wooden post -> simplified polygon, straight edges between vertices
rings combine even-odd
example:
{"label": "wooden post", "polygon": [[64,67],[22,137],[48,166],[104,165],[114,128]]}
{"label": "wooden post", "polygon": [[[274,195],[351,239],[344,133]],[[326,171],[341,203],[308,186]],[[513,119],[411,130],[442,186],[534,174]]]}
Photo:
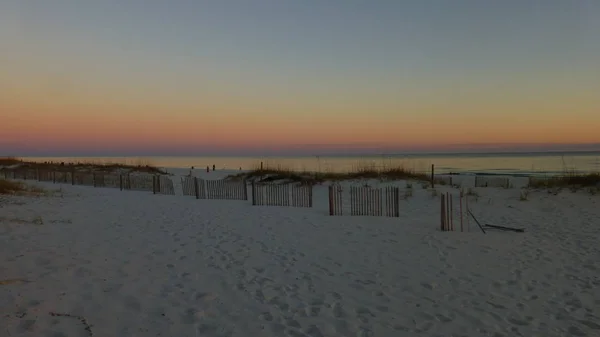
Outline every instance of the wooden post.
{"label": "wooden post", "polygon": [[435,171],[434,168],[434,164],[432,164],[431,167],[431,180],[432,188],[436,187],[435,186],[434,171]]}
{"label": "wooden post", "polygon": [[75,185],[75,171],[76,170],[72,169],[71,176],[71,181],[72,185]]}
{"label": "wooden post", "polygon": [[199,199],[199,191],[198,178],[196,177],[194,177],[194,186],[196,199]]}
{"label": "wooden post", "polygon": [[331,185],[328,187],[329,191],[329,210],[330,216],[332,216],[334,215],[333,202],[333,186]]}
{"label": "wooden post", "polygon": [[450,194],[450,225],[451,231],[454,231],[453,216],[453,196],[454,195]]}
{"label": "wooden post", "polygon": [[52,175],[53,183],[56,183],[56,172],[54,171],[52,171]]}
{"label": "wooden post", "polygon": [[445,212],[445,195],[443,194],[441,194],[441,209],[440,207],[441,221],[440,225],[441,227],[441,231],[445,231],[445,217],[446,219]]}
{"label": "wooden post", "polygon": [[459,202],[460,216],[460,222],[461,232],[464,232],[463,221],[463,210],[462,206],[463,202],[463,195],[461,191]]}
{"label": "wooden post", "polygon": [[[469,213],[469,197],[468,195],[465,199],[465,205],[467,216]],[[471,221],[468,216],[467,219],[467,232],[470,232],[471,230]]]}
{"label": "wooden post", "polygon": [[93,171],[92,175],[93,181],[93,186],[94,188],[97,187],[96,179],[96,175]]}
{"label": "wooden post", "polygon": [[152,175],[152,188],[153,194],[156,194],[156,175]]}
{"label": "wooden post", "polygon": [[261,172],[263,169],[263,163],[261,160],[260,168]]}
{"label": "wooden post", "polygon": [[123,189],[123,176],[120,172],[119,177],[119,185],[121,192]]}

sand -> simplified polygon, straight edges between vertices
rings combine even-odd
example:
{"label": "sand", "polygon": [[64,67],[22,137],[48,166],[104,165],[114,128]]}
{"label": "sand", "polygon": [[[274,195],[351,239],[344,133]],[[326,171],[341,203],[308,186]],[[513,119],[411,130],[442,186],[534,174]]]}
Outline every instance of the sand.
{"label": "sand", "polygon": [[[0,336],[352,336],[600,336],[600,196],[582,192],[561,191],[556,195],[543,191],[532,191],[524,202],[519,189],[477,188],[470,200],[472,211],[482,223],[526,228],[526,233],[490,231],[484,235],[471,220],[468,232],[439,232],[439,197],[414,182],[412,195],[401,201],[400,218],[328,216],[327,185],[314,187],[314,208],[252,206],[250,201],[198,200],[192,197],[156,195],[150,193],[43,183],[35,183],[50,190],[62,189],[51,196],[0,197]],[[446,191],[457,193],[457,189],[437,187],[436,194]],[[405,198],[406,182],[387,183],[401,187]],[[222,177],[226,172],[210,172],[208,178]],[[352,182],[380,186],[384,182]]]}

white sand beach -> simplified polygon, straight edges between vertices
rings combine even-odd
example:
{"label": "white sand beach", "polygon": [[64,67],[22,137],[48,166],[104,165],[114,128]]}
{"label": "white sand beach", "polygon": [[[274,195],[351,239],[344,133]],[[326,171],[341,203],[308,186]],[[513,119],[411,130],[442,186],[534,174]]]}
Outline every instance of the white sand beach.
{"label": "white sand beach", "polygon": [[[313,208],[252,206],[250,201],[200,200],[180,195],[171,196],[115,189],[40,183],[34,183],[48,190],[60,190],[47,197],[0,196],[0,336],[54,337],[211,336],[376,336],[507,336],[600,336],[600,195],[566,190],[555,194],[534,190],[522,201],[520,189],[476,188],[470,202],[473,213],[482,223],[525,228],[525,233],[491,231],[484,235],[470,219],[467,232],[440,232],[439,192],[459,193],[457,188],[436,187],[437,195],[414,182],[412,195],[400,201],[400,218],[328,216],[327,185],[315,186]],[[231,172],[195,172],[208,179],[220,178]],[[406,189],[407,182],[386,183]],[[385,183],[370,181],[373,186]]]}

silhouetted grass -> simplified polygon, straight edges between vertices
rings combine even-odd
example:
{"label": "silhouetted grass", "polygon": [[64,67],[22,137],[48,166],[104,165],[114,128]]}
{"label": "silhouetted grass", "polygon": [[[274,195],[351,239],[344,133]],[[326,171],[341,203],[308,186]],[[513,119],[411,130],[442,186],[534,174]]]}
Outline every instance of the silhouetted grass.
{"label": "silhouetted grass", "polygon": [[16,157],[11,156],[7,156],[5,157],[0,157],[0,166],[9,166],[18,164],[22,163],[22,160]]}
{"label": "silhouetted grass", "polygon": [[15,157],[0,157],[0,166],[7,166],[18,165],[23,168],[40,169],[58,171],[68,171],[74,169],[82,171],[110,172],[120,170],[124,170],[136,172],[142,172],[156,174],[168,174],[159,168],[152,165],[149,160],[139,159],[135,160],[131,163],[126,161],[120,162],[85,161],[69,162],[40,162],[28,161]]}
{"label": "silhouetted grass", "polygon": [[263,167],[263,169],[257,168],[251,171],[238,174],[228,177],[231,179],[245,179],[263,182],[273,182],[277,181],[282,182],[316,184],[328,181],[337,181],[363,179],[394,180],[423,180],[427,181],[431,178],[428,175],[411,170],[401,166],[397,167],[378,168],[373,165],[363,165],[356,166],[352,171],[346,172],[321,172],[295,171],[289,168],[279,165],[275,167]]}
{"label": "silhouetted grass", "polygon": [[574,186],[579,187],[596,187],[600,186],[600,173],[593,173],[581,174],[573,173],[563,174],[564,175],[550,177],[540,178],[530,178],[529,183],[529,187],[536,188],[570,187]]}

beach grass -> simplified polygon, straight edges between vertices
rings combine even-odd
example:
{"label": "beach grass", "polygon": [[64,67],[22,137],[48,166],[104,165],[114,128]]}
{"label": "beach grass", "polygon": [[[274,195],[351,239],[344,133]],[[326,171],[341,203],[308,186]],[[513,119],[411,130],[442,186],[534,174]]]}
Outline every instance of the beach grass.
{"label": "beach grass", "polygon": [[258,164],[253,170],[228,177],[231,179],[244,179],[255,180],[263,182],[275,182],[275,181],[313,184],[317,184],[329,181],[338,181],[364,179],[393,180],[411,180],[430,181],[430,176],[402,166],[387,166],[379,167],[373,164],[363,163],[355,166],[352,170],[345,172],[313,172],[304,170],[300,171],[296,170],[280,165],[268,165],[261,168]]}
{"label": "beach grass", "polygon": [[532,178],[529,183],[529,187],[534,188],[544,188],[567,187],[600,187],[600,173],[575,173],[572,172],[556,176],[540,178]]}
{"label": "beach grass", "polygon": [[23,162],[21,159],[13,156],[7,156],[3,157],[0,157],[0,166],[9,166],[19,164]]}
{"label": "beach grass", "polygon": [[155,166],[147,159],[140,158],[130,161],[126,160],[118,161],[92,161],[88,160],[84,161],[66,162],[41,162],[29,161],[16,157],[8,156],[6,157],[0,157],[0,166],[8,166],[19,165],[20,167],[24,167],[36,169],[47,169],[59,171],[74,168],[78,170],[103,171],[107,171],[126,170],[134,172],[140,172],[156,174],[166,174],[168,173]]}
{"label": "beach grass", "polygon": [[42,189],[35,186],[28,185],[22,182],[9,180],[4,179],[0,178],[0,194],[10,195],[14,195],[16,194],[21,195],[25,194],[26,195],[41,195],[46,194],[46,191]]}

